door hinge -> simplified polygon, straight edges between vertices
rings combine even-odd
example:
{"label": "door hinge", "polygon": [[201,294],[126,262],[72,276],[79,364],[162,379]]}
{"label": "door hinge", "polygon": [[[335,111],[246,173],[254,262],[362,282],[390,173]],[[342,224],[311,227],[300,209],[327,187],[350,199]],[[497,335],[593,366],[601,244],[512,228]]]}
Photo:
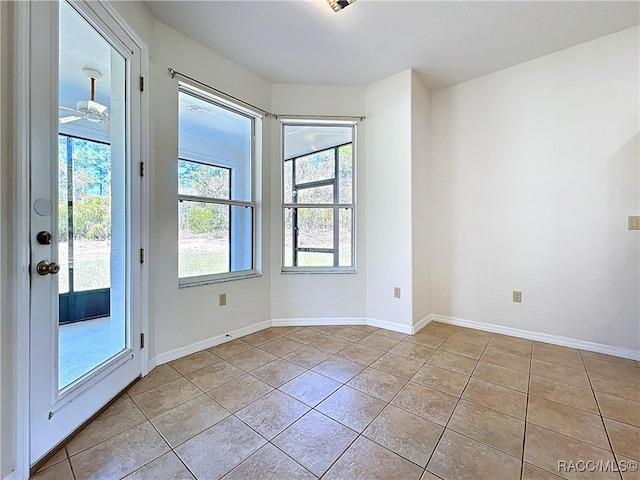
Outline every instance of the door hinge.
{"label": "door hinge", "polygon": [[145,251],[142,247],[142,249],[140,249],[140,262],[141,264],[144,263],[145,259]]}
{"label": "door hinge", "polygon": [[144,162],[140,162],[139,167],[139,171],[140,177],[143,177],[144,175]]}
{"label": "door hinge", "polygon": [[144,90],[144,76],[143,78],[141,75],[139,84],[140,90],[142,93]]}
{"label": "door hinge", "polygon": [[140,347],[141,349],[145,347],[145,335],[146,334],[142,333],[140,335]]}

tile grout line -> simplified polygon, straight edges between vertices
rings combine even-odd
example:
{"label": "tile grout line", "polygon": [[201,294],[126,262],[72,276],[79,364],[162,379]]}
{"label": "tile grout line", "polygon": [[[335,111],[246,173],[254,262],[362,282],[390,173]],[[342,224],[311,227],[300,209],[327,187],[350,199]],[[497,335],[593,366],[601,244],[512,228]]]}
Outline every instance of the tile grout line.
{"label": "tile grout line", "polygon": [[[73,466],[71,462],[71,458],[70,458],[67,453],[67,457],[66,460],[68,461],[70,470],[71,470],[72,476],[74,480],[78,480],[77,479]],[[66,450],[66,446],[62,448],[65,448]]]}
{"label": "tile grout line", "polygon": [[[371,395],[356,388],[352,387],[346,384],[358,375],[367,368],[374,368],[375,370],[378,370],[373,367],[370,366],[373,364],[369,364],[360,372],[350,378],[344,383],[340,382],[342,386],[346,386],[350,388],[354,388],[357,391],[365,395],[367,395],[382,401],[385,402],[385,406],[381,409],[379,413],[372,418],[362,430],[362,432],[355,431],[356,437],[350,444],[336,459],[323,474],[323,476],[332,468],[335,463],[339,461],[342,457],[360,437],[363,437],[388,451],[394,455],[398,456],[403,459],[412,463],[420,468],[423,468],[419,465],[418,465],[395,452],[389,449],[385,445],[381,445],[377,442],[365,436],[364,433],[366,430],[380,415],[391,403],[393,399],[397,394],[397,393],[387,402],[377,397]],[[344,425],[338,421],[331,418],[332,417],[327,417],[341,425],[353,431],[349,426]],[[400,390],[406,386],[409,383],[410,379],[409,380],[402,378],[406,381]],[[316,410],[317,404],[316,407],[313,407],[312,410],[324,415],[321,411]],[[319,401],[318,406],[323,401],[330,396],[334,393],[328,396],[320,402]],[[384,356],[387,352],[388,354],[390,349],[384,352],[382,356]],[[426,364],[427,359],[422,364],[420,368]],[[352,345],[358,344],[358,342],[352,342]],[[343,351],[350,347],[344,347],[346,348],[340,351]],[[423,469],[423,473],[426,468],[426,464]],[[332,356],[338,356],[337,353]],[[353,360],[346,359],[346,360],[353,361]],[[339,358],[345,358],[344,356]],[[407,358],[406,356],[401,358]],[[388,373],[387,371],[382,373]],[[357,361],[353,363],[358,363]],[[407,412],[412,414],[412,412]],[[395,347],[395,345],[392,347],[391,348]],[[378,360],[375,360],[373,363]],[[399,343],[403,340],[400,341]],[[430,358],[431,354],[429,357]],[[320,372],[315,372],[318,373]],[[398,375],[393,375],[396,376]],[[331,377],[326,377],[329,378]],[[397,377],[400,378],[402,377]],[[338,387],[341,388],[343,387]],[[435,451],[435,446],[434,449]]]}
{"label": "tile grout line", "polygon": [[524,468],[525,460],[524,462],[527,433],[528,417],[528,411],[530,394],[531,373],[533,358],[533,342],[531,345],[531,354],[529,358],[529,370],[527,382],[527,387],[525,409],[525,413],[523,435],[522,443],[521,466],[521,470],[520,477],[522,480],[524,473]]}
{"label": "tile grout line", "polygon": [[[510,456],[521,461],[521,469],[522,469],[524,449],[523,445],[523,452],[519,458],[511,453],[503,450],[495,446],[489,444],[481,440],[476,439],[466,434],[459,432],[451,427],[450,430],[454,431],[460,435],[491,448]],[[469,399],[464,399],[464,401],[468,402],[486,409],[509,417],[523,422],[526,429],[526,420],[524,420],[504,412],[495,409],[488,406],[477,403]],[[496,386],[505,388],[518,393],[525,393],[527,401],[528,404],[528,392],[524,392],[508,387],[485,380],[479,379],[482,381]],[[468,384],[472,378],[477,366],[480,362],[479,358],[476,366],[472,372],[467,383]],[[461,394],[458,404],[456,404],[456,409],[462,399],[462,395],[466,389],[466,385],[465,388]],[[450,417],[451,418],[455,412],[455,408]],[[450,418],[447,423],[447,429],[450,421]],[[487,344],[485,348],[489,348],[489,344]],[[526,407],[525,409],[525,419],[526,417]],[[523,443],[524,441],[524,431],[523,433]],[[475,380],[478,380],[477,376]],[[520,371],[518,372],[525,373]]]}
{"label": "tile grout line", "polygon": [[[308,372],[312,372],[322,376],[328,379],[336,382],[340,384],[340,386],[326,397],[324,398],[314,406],[312,407],[299,400],[291,395],[284,391],[279,388],[289,382],[287,382],[279,387],[274,388],[284,394],[310,408],[300,417],[293,422],[280,432],[271,440],[267,440],[268,443],[280,451],[285,455],[292,460],[297,464],[298,464],[316,478],[320,478],[326,474],[332,467],[361,435],[360,433],[341,423],[317,410],[316,411],[316,407],[330,396],[341,388],[348,385],[344,383],[333,378],[327,376],[315,371],[310,368],[302,367],[307,369],[304,373]],[[340,425],[356,433],[356,437],[353,440],[328,467],[319,477],[305,467],[301,464],[294,458],[286,452],[281,449],[276,445],[272,441],[302,418],[307,415],[310,411],[313,411],[329,419],[329,420],[334,421]],[[333,354],[327,359],[322,362],[320,362],[314,366],[314,367],[333,357],[338,356],[338,353],[353,345],[357,343],[349,340],[344,339],[344,341],[348,341],[352,344],[348,346]],[[331,334],[328,334],[324,337],[327,338],[334,336]],[[351,377],[346,381],[350,381],[350,380],[355,377]],[[290,380],[289,381],[293,380],[299,376],[297,376]],[[328,351],[324,353],[329,353]],[[344,358],[343,356],[339,358]],[[357,361],[353,363],[358,363]],[[309,346],[308,345],[303,346]]]}
{"label": "tile grout line", "polygon": [[[367,429],[381,414],[391,403],[391,402],[399,392],[401,390],[409,383],[410,380],[402,379],[407,381],[404,384],[396,394],[388,401],[383,400],[370,394],[348,385],[345,383],[342,385],[351,388],[365,395],[371,396],[371,397],[381,401],[385,402],[385,404],[378,414],[377,414],[362,428],[362,432],[356,431],[357,435],[356,437],[350,444],[338,457],[322,475],[323,477],[342,457],[360,437],[362,437],[374,443],[382,448],[399,457],[421,468],[423,468],[418,465],[395,452],[389,449],[385,446],[380,444],[374,440],[370,439],[371,438],[365,436],[364,433]],[[404,340],[402,340],[393,346],[382,355],[383,356],[387,354],[391,348],[393,348],[398,344]],[[381,370],[376,369],[369,364],[365,368],[374,368],[374,370],[381,371]],[[347,382],[350,381],[358,375],[363,371],[362,371],[350,378]],[[420,368],[426,364],[427,359],[422,364]],[[373,363],[382,357],[380,357],[371,363]],[[350,347],[346,347],[342,351],[344,350]],[[354,345],[358,342],[353,342]],[[342,423],[338,422],[341,425],[343,425]],[[388,373],[387,371],[382,373]],[[350,428],[345,425],[346,428]],[[409,358],[407,357],[401,357],[404,358]],[[317,411],[321,414],[322,412]],[[322,403],[321,401],[318,405]],[[333,419],[331,420],[338,421]],[[323,401],[325,400],[327,399],[323,399]],[[423,471],[424,474],[424,468]],[[431,354],[429,357],[430,358]],[[340,357],[343,358],[345,357]],[[354,362],[357,363],[359,362]],[[396,376],[398,375],[393,375]],[[397,377],[400,378],[402,377]],[[315,406],[314,409],[315,411]],[[426,464],[425,467],[426,469]]]}
{"label": "tile grout line", "polygon": [[[462,397],[476,369],[482,355],[486,349],[489,341],[492,335],[491,335],[488,340],[484,347],[482,352],[477,360],[475,365],[468,377],[468,379],[462,391],[461,391],[456,403],[449,416],[441,434],[432,451],[426,463],[425,468],[423,474],[428,471],[428,466],[434,455],[441,441],[456,410],[462,399]],[[458,329],[455,329],[447,338],[447,339],[451,337]],[[440,347],[435,351],[437,352],[441,347]]]}
{"label": "tile grout line", "polygon": [[[297,418],[290,424],[285,427],[282,431],[278,433],[270,440],[265,437],[256,430],[250,425],[245,422],[234,414],[238,412],[231,413],[232,415],[266,441],[266,443],[255,452],[250,455],[239,464],[231,470],[223,475],[222,479],[223,478],[234,470],[247,460],[254,454],[268,444],[271,445],[279,451],[281,452],[297,464],[301,466],[304,470],[308,472],[315,477],[318,478],[314,473],[310,471],[303,465],[298,461],[286,452],[281,449],[275,444],[274,445],[273,440],[310,412],[315,411],[320,414],[328,418],[333,421],[337,421],[325,415],[321,412],[315,410],[315,407],[311,407],[303,402],[290,395],[286,392],[280,390],[280,387],[275,387],[270,393],[276,390],[309,408],[304,414]],[[357,434],[355,439],[342,453],[334,462],[334,464],[359,436],[358,432],[354,432]],[[245,408],[259,400],[258,398],[252,402],[248,404],[244,407]],[[354,430],[338,422],[336,422],[340,425],[353,431]],[[339,382],[337,383],[341,383],[341,386],[345,386],[345,384]],[[330,469],[333,463],[331,465],[324,473]],[[306,371],[313,371],[310,369],[306,369]],[[266,394],[259,398],[262,398],[268,394]],[[334,390],[329,396],[335,392]],[[330,379],[333,380],[337,382],[337,380]],[[341,387],[338,387],[337,391]],[[243,409],[237,410],[239,411]]]}
{"label": "tile grout line", "polygon": [[[264,439],[266,443],[257,450],[250,455],[237,465],[230,470],[230,471],[225,473],[222,478],[226,476],[241,465],[246,461],[252,456],[267,445],[271,445],[279,451],[281,452],[297,464],[301,466],[304,470],[309,472],[312,475],[317,478],[319,478],[318,477],[301,464],[294,458],[286,452],[285,452],[272,442],[272,441],[294,424],[306,415],[311,411],[313,410],[315,411],[315,407],[310,407],[294,397],[290,395],[286,392],[280,390],[280,387],[284,385],[290,381],[293,380],[303,374],[312,370],[306,367],[299,365],[294,362],[289,362],[301,367],[305,369],[305,371],[304,372],[289,380],[282,385],[278,387],[275,387],[267,382],[252,375],[250,371],[246,372],[246,374],[248,374],[254,378],[256,378],[261,381],[262,381],[274,389],[259,398],[251,402],[240,409],[236,412],[232,412],[230,416],[233,416],[262,438]],[[236,415],[237,412],[249,406],[258,401],[262,398],[276,390],[281,393],[304,405],[305,407],[309,407],[309,410],[308,410],[302,415],[294,420],[291,424],[286,427],[280,432],[273,437],[274,438],[270,440],[265,437],[256,430],[250,425],[245,422],[240,418]],[[289,361],[283,358],[285,357],[275,355],[279,358],[287,361]],[[309,345],[303,344],[303,347],[299,348],[304,348],[304,346],[308,346]],[[262,367],[257,367],[257,368],[252,370],[252,371],[257,369]],[[337,383],[341,383],[341,386],[345,385],[340,382]],[[318,413],[323,414],[320,412],[316,411]],[[319,375],[318,371],[313,373],[318,373]],[[334,379],[330,379],[335,381],[337,381]],[[339,459],[341,455],[337,458]],[[338,387],[338,389],[341,388],[341,387]],[[326,335],[324,336],[328,336],[330,335]],[[257,347],[255,348],[259,348],[261,347]],[[324,378],[328,378],[330,377],[326,377]],[[343,426],[347,428],[349,427]],[[293,352],[288,352],[291,353]],[[270,363],[272,362],[267,362]],[[334,393],[333,391],[332,394]],[[357,435],[356,438],[357,440]],[[347,449],[349,448],[348,446]]]}
{"label": "tile grout line", "polygon": [[613,449],[613,447],[608,430],[604,421],[604,419],[591,379],[591,377],[584,361],[584,358],[581,351],[579,350],[583,366],[583,367],[587,376],[592,393],[597,406],[601,423],[608,441],[609,447],[615,463],[617,468],[618,476],[621,480],[622,478],[620,467],[617,457]]}

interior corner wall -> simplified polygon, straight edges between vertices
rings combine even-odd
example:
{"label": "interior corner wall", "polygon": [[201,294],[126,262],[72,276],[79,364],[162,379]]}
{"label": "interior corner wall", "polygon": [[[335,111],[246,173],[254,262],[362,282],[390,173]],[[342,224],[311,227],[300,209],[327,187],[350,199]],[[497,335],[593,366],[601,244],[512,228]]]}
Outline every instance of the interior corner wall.
{"label": "interior corner wall", "polygon": [[[12,97],[12,63],[13,7],[12,2],[0,2],[0,123],[2,127],[0,131],[0,259],[3,266],[11,266],[13,257],[11,247],[12,242],[11,231],[7,226],[12,224],[11,201],[13,193],[12,182],[13,135],[12,126],[13,109],[11,107]],[[5,478],[16,466],[16,411],[17,403],[15,383],[15,323],[12,306],[13,291],[11,280],[12,267],[0,269],[0,478]]]}
{"label": "interior corner wall", "polygon": [[[178,78],[172,79],[167,70],[170,67],[214,87],[265,109],[270,109],[270,83],[156,20],[153,43],[154,49],[150,61],[150,108],[151,128],[154,132],[154,154],[151,165],[151,186],[150,253],[150,316],[154,323],[155,356],[270,319],[270,238],[269,197],[265,194],[258,206],[259,230],[256,236],[259,240],[262,263],[262,277],[183,288],[178,288],[178,210],[177,199],[178,111]],[[268,163],[256,162],[257,178],[263,181],[255,187],[258,192],[270,192],[271,169]],[[257,147],[268,157],[270,149],[270,123],[266,119],[263,123],[262,144]],[[227,293],[227,306],[218,306],[219,293]]]}
{"label": "interior corner wall", "polygon": [[[412,201],[411,188],[412,163],[411,150],[411,93],[412,71],[408,70],[370,85],[366,87],[366,169],[364,177],[366,188],[366,225],[364,231],[366,239],[366,317],[409,327],[413,325],[412,298],[412,243],[411,238],[412,220],[411,205]],[[394,287],[401,287],[401,298],[394,298]]]}
{"label": "interior corner wall", "polygon": [[413,325],[417,324],[426,318],[431,312],[430,296],[431,292],[430,251],[430,231],[428,211],[429,205],[429,166],[430,158],[429,151],[430,131],[429,122],[431,94],[414,71],[411,80],[411,220],[412,228],[411,233],[412,275]]}
{"label": "interior corner wall", "polygon": [[[434,93],[432,99],[430,210],[432,225],[432,309],[437,314],[566,337],[640,351],[640,233],[627,230],[627,216],[640,213],[639,124],[639,27],[635,27]],[[523,291],[522,303],[512,303],[512,290]]]}
{"label": "interior corner wall", "polygon": [[[365,279],[366,271],[364,235],[356,235],[357,274],[285,274],[281,272],[283,250],[282,245],[282,155],[281,151],[282,135],[280,121],[272,119],[271,180],[270,188],[271,216],[271,263],[273,267],[271,273],[271,318],[278,320],[300,318],[344,319],[361,318],[365,316]],[[365,87],[349,86],[272,84],[271,110],[279,114],[305,115],[354,116],[363,115],[365,111]],[[365,229],[365,184],[364,180],[366,166],[365,143],[367,122],[363,121],[357,126],[356,161],[356,212],[357,232]]]}

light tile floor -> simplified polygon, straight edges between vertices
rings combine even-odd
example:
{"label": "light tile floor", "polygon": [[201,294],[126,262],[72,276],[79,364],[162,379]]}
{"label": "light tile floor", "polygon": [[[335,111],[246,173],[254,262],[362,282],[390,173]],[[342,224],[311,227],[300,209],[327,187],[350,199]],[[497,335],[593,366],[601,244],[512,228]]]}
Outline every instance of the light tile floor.
{"label": "light tile floor", "polygon": [[579,478],[638,479],[640,474],[631,470],[640,457],[640,364],[635,361],[432,322],[416,335],[410,336],[366,326],[274,327],[159,366],[140,381],[66,445],[34,478],[63,480],[108,479],[312,479],[449,480],[476,479],[486,480]]}

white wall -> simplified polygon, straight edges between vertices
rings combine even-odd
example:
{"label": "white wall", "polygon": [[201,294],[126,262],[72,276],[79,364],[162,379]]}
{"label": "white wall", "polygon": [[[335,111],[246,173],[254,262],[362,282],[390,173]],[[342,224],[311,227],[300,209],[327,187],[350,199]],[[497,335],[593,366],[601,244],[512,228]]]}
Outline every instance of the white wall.
{"label": "white wall", "polygon": [[[177,271],[178,261],[177,236],[177,198],[178,104],[177,79],[172,79],[167,71],[169,67],[266,109],[270,108],[271,94],[268,82],[159,22],[154,23],[153,54],[150,59],[150,107],[151,127],[154,132],[154,154],[151,160],[152,184],[150,239],[150,316],[154,328],[152,340],[157,355],[269,319],[270,315],[270,218],[265,214],[262,223],[262,276],[257,278],[178,289]],[[263,184],[257,186],[258,191],[269,191],[270,167],[266,162],[262,172]],[[270,150],[270,122],[264,121],[263,148],[267,155]],[[218,293],[227,293],[227,307],[218,307]],[[259,209],[268,211],[269,198],[266,194]]]}
{"label": "white wall", "polygon": [[[432,249],[432,310],[438,314],[562,336],[636,350],[640,349],[640,235],[627,230],[627,216],[639,214],[639,31],[636,27],[434,93],[432,99],[431,201]],[[512,290],[523,290],[523,304],[511,303]]]}
{"label": "white wall", "polygon": [[[270,195],[271,205],[272,242],[271,259],[272,266],[271,283],[271,318],[276,319],[307,318],[361,318],[365,316],[365,235],[357,236],[357,274],[282,274],[282,229],[281,146],[281,123],[277,120],[271,120],[272,126],[271,173]],[[272,89],[272,110],[277,114],[353,116],[363,115],[365,110],[365,87],[273,84]],[[356,184],[357,188],[356,207],[357,231],[362,232],[364,228],[365,211],[364,207],[365,189],[364,174],[366,166],[365,157],[365,130],[368,126],[366,121],[357,125],[356,164]]]}
{"label": "white wall", "polygon": [[[366,239],[366,315],[370,318],[409,326],[413,325],[412,298],[412,256],[411,171],[412,167],[411,148],[411,88],[412,70],[407,70],[394,76],[377,82],[366,87],[366,122],[367,126],[365,183],[367,187],[366,198],[366,225],[364,231]],[[401,287],[401,299],[393,298],[394,287]]]}
{"label": "white wall", "polygon": [[[177,210],[178,95],[178,78],[172,79],[167,68],[172,68],[210,85],[268,110],[271,99],[271,85],[263,79],[154,19],[146,7],[141,2],[113,2],[113,6],[125,21],[149,48],[149,77],[145,83],[149,93],[149,113],[150,159],[147,171],[150,183],[150,221],[148,262],[150,272],[150,313],[149,338],[150,358],[167,353],[185,346],[270,319],[270,218],[264,214],[257,236],[263,239],[262,248],[258,253],[262,261],[262,277],[186,288],[178,289]],[[259,211],[268,211],[269,195],[261,195],[265,189],[268,193],[271,173],[269,163],[265,162],[264,168],[256,174],[264,180],[256,186],[257,194],[263,196],[263,202],[257,206]],[[270,121],[263,121],[263,140],[259,147],[269,159],[271,130]],[[218,307],[218,293],[227,293],[227,306]]]}
{"label": "white wall", "polygon": [[15,327],[12,315],[11,289],[9,280],[12,269],[11,239],[10,230],[6,226],[11,224],[12,217],[10,208],[12,195],[12,170],[11,166],[12,150],[12,114],[10,89],[12,65],[11,44],[12,6],[10,2],[0,2],[0,124],[2,128],[0,132],[0,257],[3,267],[0,272],[0,478],[4,478],[15,468],[16,408],[14,368],[16,363],[14,357],[14,343]]}
{"label": "white wall", "polygon": [[412,312],[414,325],[424,319],[431,313],[430,296],[431,291],[430,254],[430,227],[428,223],[429,193],[429,146],[430,133],[429,128],[430,100],[431,94],[415,73],[412,71],[411,80],[411,223],[412,228],[411,233],[412,298],[413,302]]}

